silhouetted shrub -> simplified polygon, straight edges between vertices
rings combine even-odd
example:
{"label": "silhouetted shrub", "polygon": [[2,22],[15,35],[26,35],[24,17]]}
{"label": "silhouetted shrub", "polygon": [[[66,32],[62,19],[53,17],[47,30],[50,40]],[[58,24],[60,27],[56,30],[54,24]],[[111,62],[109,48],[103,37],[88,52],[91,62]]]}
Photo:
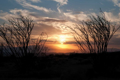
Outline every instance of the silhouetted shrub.
{"label": "silhouetted shrub", "polygon": [[30,53],[34,53],[33,57],[34,56],[37,56],[41,54],[42,53],[46,53],[48,51],[48,47],[45,47],[45,42],[46,42],[48,37],[46,33],[42,32],[38,38],[36,39],[34,39],[33,44],[30,44],[31,38],[31,34],[35,24],[34,24],[33,20],[28,17],[27,17],[20,15],[18,15],[20,16],[16,18],[12,18],[7,21],[11,24],[7,25],[7,24],[0,25],[0,37],[4,40],[6,45],[5,46],[6,51],[5,49],[4,51],[9,54],[10,55],[8,56],[13,55],[17,57],[22,57],[26,56]]}
{"label": "silhouetted shrub", "polygon": [[118,26],[118,27],[108,20],[106,19],[105,15],[101,10],[101,15],[96,15],[96,16],[94,15],[90,16],[90,19],[86,21],[81,21],[83,22],[79,21],[80,22],[82,23],[76,24],[75,23],[75,28],[71,27],[69,27],[73,32],[74,38],[76,41],[80,50],[81,51],[89,53],[100,53],[107,52],[107,47],[110,40],[118,29],[120,28],[120,26]]}

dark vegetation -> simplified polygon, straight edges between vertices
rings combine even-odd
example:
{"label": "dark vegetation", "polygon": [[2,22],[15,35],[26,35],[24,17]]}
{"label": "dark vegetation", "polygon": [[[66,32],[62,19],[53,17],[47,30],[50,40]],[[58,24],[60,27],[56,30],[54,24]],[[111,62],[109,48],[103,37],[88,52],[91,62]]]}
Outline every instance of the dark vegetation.
{"label": "dark vegetation", "polygon": [[[17,18],[12,18],[8,20],[10,24],[8,25],[4,24],[0,26],[0,35],[4,42],[0,44],[0,79],[6,80],[16,79],[21,80],[26,79],[30,79],[30,78],[34,80],[36,79],[43,80],[116,80],[120,79],[119,74],[120,76],[120,62],[119,64],[120,58],[120,52],[107,52],[107,48],[109,41],[112,37],[114,34],[119,28],[120,27],[116,28],[116,26],[111,24],[105,17],[103,13],[102,12],[102,16],[91,16],[89,21],[83,21],[81,25],[76,24],[76,28],[71,28],[70,26],[70,29],[78,35],[74,37],[80,49],[81,50],[85,52],[86,53],[75,54],[77,53],[72,53],[68,55],[62,54],[52,54],[46,55],[46,54],[49,49],[45,45],[45,44],[47,40],[47,34],[45,33],[41,33],[39,37],[39,38],[32,40],[31,37],[32,30],[34,27],[34,22],[29,18],[21,15]],[[80,32],[80,33],[76,31],[77,28]],[[80,34],[84,35],[82,36],[82,38]],[[88,51],[88,53],[87,53],[84,51]]]}
{"label": "dark vegetation", "polygon": [[0,62],[2,62],[2,64],[0,64],[0,78],[3,79],[17,79],[35,78],[32,80],[38,79],[47,80],[51,79],[60,80],[79,80],[77,79],[86,80],[96,80],[100,78],[103,78],[100,80],[104,80],[104,78],[108,78],[108,80],[111,79],[116,80],[120,79],[119,74],[120,76],[120,62],[119,64],[120,58],[120,52],[112,52],[112,53],[94,54],[79,54],[61,55],[49,55],[42,57],[20,57],[22,58],[8,57],[0,58]]}

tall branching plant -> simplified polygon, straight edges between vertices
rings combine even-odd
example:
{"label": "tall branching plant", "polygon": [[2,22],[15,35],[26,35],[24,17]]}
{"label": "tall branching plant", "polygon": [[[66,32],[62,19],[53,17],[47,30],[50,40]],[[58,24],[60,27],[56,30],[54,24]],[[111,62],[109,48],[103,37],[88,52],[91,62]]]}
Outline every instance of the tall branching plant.
{"label": "tall branching plant", "polygon": [[10,50],[12,54],[12,55],[19,56],[24,56],[28,53],[27,50],[29,45],[31,33],[34,26],[33,20],[32,20],[29,18],[25,17],[21,15],[20,14],[19,18],[12,18],[8,20],[10,24],[11,25],[7,25],[3,24],[5,25],[0,25],[0,35],[7,44],[7,45]]}
{"label": "tall branching plant", "polygon": [[104,13],[102,12],[101,11],[101,15],[94,16],[90,16],[90,20],[86,21],[83,21],[79,24],[74,25],[76,26],[75,28],[69,27],[74,33],[75,35],[74,34],[74,39],[75,39],[81,51],[85,51],[83,52],[89,51],[89,53],[100,53],[107,52],[107,50],[108,44],[110,40],[115,33],[120,27],[120,26],[116,27],[118,26],[112,24],[111,22],[107,20]]}
{"label": "tall branching plant", "polygon": [[12,18],[7,21],[9,21],[9,25],[3,24],[4,25],[0,25],[0,34],[1,38],[6,42],[5,50],[6,48],[7,53],[9,53],[9,55],[13,55],[18,57],[22,57],[27,55],[32,52],[36,54],[37,56],[38,54],[38,53],[42,52],[45,46],[45,42],[47,41],[47,36],[45,40],[45,37],[43,42],[43,34],[44,36],[43,32],[34,44],[36,46],[30,50],[30,46],[31,34],[34,27],[34,23],[33,20],[28,17],[26,17],[21,15],[17,18]]}

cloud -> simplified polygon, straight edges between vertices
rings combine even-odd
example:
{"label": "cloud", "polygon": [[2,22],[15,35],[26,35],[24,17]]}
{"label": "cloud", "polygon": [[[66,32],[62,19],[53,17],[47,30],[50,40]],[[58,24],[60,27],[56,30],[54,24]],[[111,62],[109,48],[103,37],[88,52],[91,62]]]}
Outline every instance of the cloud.
{"label": "cloud", "polygon": [[68,0],[52,0],[58,2],[61,6],[67,4]]}
{"label": "cloud", "polygon": [[40,16],[38,13],[29,11],[30,10],[22,9],[13,9],[8,12],[5,12],[1,11],[0,14],[0,18],[7,21],[7,19],[11,18],[12,17],[16,17],[21,14],[21,15],[29,17],[34,20],[35,23],[39,23],[46,24],[47,25],[56,27],[56,28],[62,25],[67,22],[66,20],[54,18]]}
{"label": "cloud", "polygon": [[6,16],[9,17],[10,17],[10,16],[8,12],[0,12],[0,19],[5,20],[6,20]]}
{"label": "cloud", "polygon": [[30,12],[29,10],[25,10],[24,8],[24,10],[20,9],[13,9],[8,12],[5,12],[1,11],[0,14],[0,19],[2,19],[8,21],[6,20],[12,17],[16,17],[20,14],[24,16],[27,16],[34,20],[35,24],[35,26],[33,32],[34,35],[38,35],[42,32],[46,32],[51,35],[54,34],[58,34],[62,32],[61,30],[56,27],[66,22],[67,21],[53,18],[39,16],[36,12]]}
{"label": "cloud", "polygon": [[65,20],[63,20],[51,18],[47,18],[43,20],[39,20],[39,21],[46,22],[62,22],[60,23],[64,22],[68,22]]}
{"label": "cloud", "polygon": [[20,15],[27,16],[31,14],[35,14],[35,12],[31,12],[28,10],[24,10],[26,9],[22,10],[24,9],[14,9],[10,10],[10,13],[17,15],[22,14]]}
{"label": "cloud", "polygon": [[77,14],[75,14],[71,11],[67,11],[69,12],[65,12],[63,13],[64,15],[65,16],[69,19],[73,21],[75,21],[80,20],[78,21],[87,20],[88,19],[88,15],[90,14],[85,14],[84,12],[80,12]]}
{"label": "cloud", "polygon": [[33,2],[38,3],[36,2],[41,2],[41,0],[30,0]]}
{"label": "cloud", "polygon": [[[67,10],[67,12],[63,12],[64,18],[71,21],[76,21],[74,22],[79,21],[81,21],[90,19],[89,16],[94,15],[92,16],[97,16],[97,14],[95,13],[85,13],[81,11],[76,13],[70,10]],[[103,12],[104,13],[107,20],[111,22],[117,23],[117,25],[120,21],[120,12],[116,15],[115,15],[111,12],[105,12],[107,11]],[[101,15],[100,13],[99,16]]]}
{"label": "cloud", "polygon": [[63,44],[77,44],[77,42],[75,41],[68,41]]}
{"label": "cloud", "polygon": [[59,19],[44,17],[40,18],[42,19],[39,18],[37,22],[41,24],[45,24],[46,25],[55,27],[57,29],[61,30],[62,33],[66,32],[65,31],[65,27],[63,26],[67,26],[65,25],[69,22],[68,21]]}
{"label": "cloud", "polygon": [[[47,13],[50,12],[55,12],[53,10],[45,8],[46,7],[42,7],[34,5],[33,5],[25,0],[16,0],[19,4],[26,8],[35,9],[41,11],[43,11]],[[31,0],[34,1],[38,1],[36,0]]]}
{"label": "cloud", "polygon": [[112,0],[112,1],[116,7],[117,6],[120,7],[120,0]]}
{"label": "cloud", "polygon": [[36,20],[37,19],[35,15],[37,15],[37,13],[35,12],[31,12],[28,10],[23,9],[25,10],[22,9],[12,9],[8,12],[5,12],[1,11],[0,14],[0,19],[7,21],[9,18],[14,17],[18,17],[18,15],[21,15],[29,17],[34,20]]}
{"label": "cloud", "polygon": [[33,30],[32,35],[38,35],[42,32],[46,32],[49,36],[52,35],[57,34],[61,34],[61,30],[58,29],[51,25],[49,25],[42,23],[40,23],[36,25],[35,26]]}
{"label": "cloud", "polygon": [[57,9],[59,13],[62,13],[60,9],[60,7],[67,4],[68,2],[68,0],[52,0],[58,3],[57,5]]}
{"label": "cloud", "polygon": [[120,13],[117,14],[119,15],[115,15],[111,12],[104,12],[106,19],[110,21],[111,22],[115,22],[116,23],[120,22]]}

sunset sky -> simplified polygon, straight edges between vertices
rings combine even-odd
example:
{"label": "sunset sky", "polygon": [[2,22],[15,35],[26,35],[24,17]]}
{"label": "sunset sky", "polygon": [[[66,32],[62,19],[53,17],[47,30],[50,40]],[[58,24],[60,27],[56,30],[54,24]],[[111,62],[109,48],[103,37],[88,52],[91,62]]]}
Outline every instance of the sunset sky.
{"label": "sunset sky", "polygon": [[[7,21],[7,19],[13,16],[16,16],[20,14],[25,15],[23,16],[28,16],[34,20],[35,24],[35,26],[32,33],[32,39],[34,39],[38,37],[41,32],[46,32],[48,35],[48,41],[46,44],[49,48],[51,53],[52,52],[59,53],[78,52],[78,48],[73,37],[73,36],[70,31],[66,29],[66,26],[69,26],[74,27],[74,22],[75,24],[76,20],[82,21],[83,20],[87,20],[89,15],[94,15],[99,14],[99,9],[101,8],[105,15],[108,20],[117,24],[119,24],[120,20],[120,0],[0,0],[0,24],[1,24]],[[109,51],[113,51],[120,50],[120,29],[110,41],[108,48]]]}

